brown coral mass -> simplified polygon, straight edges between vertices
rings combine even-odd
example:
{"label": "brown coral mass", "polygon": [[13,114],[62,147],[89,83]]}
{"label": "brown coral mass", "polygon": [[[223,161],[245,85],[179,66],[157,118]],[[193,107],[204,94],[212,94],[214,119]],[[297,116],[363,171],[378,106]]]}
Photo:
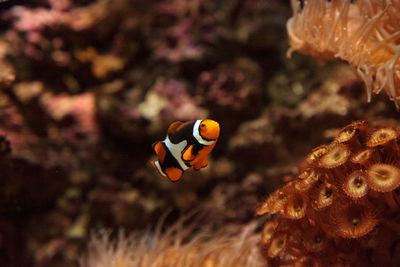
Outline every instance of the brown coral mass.
{"label": "brown coral mass", "polygon": [[[285,185],[271,194],[261,206],[258,214],[269,213],[274,215],[265,225],[262,236],[265,258],[274,266],[297,264],[303,261],[318,259],[321,266],[359,266],[360,260],[368,266],[377,266],[382,263],[380,257],[370,258],[368,253],[394,253],[389,249],[400,241],[400,233],[396,219],[400,213],[400,203],[397,192],[400,181],[400,150],[396,148],[399,141],[398,128],[385,126],[369,127],[366,121],[357,121],[343,128],[330,144],[319,146],[308,155],[300,166],[301,173]],[[394,266],[399,266],[400,262],[393,260]],[[347,245],[355,249],[345,249]]]}
{"label": "brown coral mass", "polygon": [[287,27],[291,47],[288,51],[288,55],[297,50],[317,58],[328,59],[338,58],[347,61],[356,68],[357,72],[366,84],[368,97],[369,102],[373,93],[377,94],[383,89],[398,107],[400,100],[400,15],[400,1],[371,0],[344,1],[334,0],[330,1],[322,0],[316,0],[302,1],[292,0],[293,17],[288,20]]}

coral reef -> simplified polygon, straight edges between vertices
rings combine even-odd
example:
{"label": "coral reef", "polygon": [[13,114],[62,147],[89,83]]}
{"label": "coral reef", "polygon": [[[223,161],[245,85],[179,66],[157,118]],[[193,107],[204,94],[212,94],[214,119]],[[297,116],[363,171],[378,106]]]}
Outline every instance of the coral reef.
{"label": "coral reef", "polygon": [[[195,210],[206,210],[212,214],[199,228],[185,236],[182,244],[203,233],[209,237],[229,225],[246,225],[255,219],[254,209],[264,196],[284,183],[287,176],[296,174],[296,165],[312,147],[326,142],[337,133],[337,129],[351,121],[365,119],[397,126],[398,113],[382,94],[374,97],[368,105],[361,83],[347,64],[329,63],[321,67],[310,58],[296,53],[289,61],[285,54],[288,48],[285,27],[291,12],[289,3],[284,1],[208,0],[131,0],[36,0],[28,1],[0,1],[0,134],[8,142],[2,142],[10,153],[0,154],[0,266],[76,266],[89,243],[91,231],[123,228],[127,232],[143,233],[145,229],[155,225],[166,210],[172,210],[163,225],[167,229],[183,215]],[[211,118],[221,123],[221,137],[210,158],[209,166],[200,172],[188,171],[181,182],[173,184],[159,178],[148,162],[156,159],[150,146],[154,141],[162,139],[169,124],[177,120],[185,121],[200,118]],[[231,232],[223,240],[241,237]],[[204,244],[211,244],[211,236]]]}
{"label": "coral reef", "polygon": [[378,265],[397,266],[400,262],[398,255],[399,230],[400,198],[398,187],[400,183],[400,128],[389,126],[369,126],[366,121],[356,121],[341,129],[331,144],[318,146],[309,153],[305,160],[299,167],[299,175],[290,179],[287,184],[273,192],[259,208],[257,212],[260,215],[267,213],[276,215],[264,225],[261,235],[261,240],[265,256],[271,264],[298,264],[302,263],[314,266],[374,266]]}
{"label": "coral reef", "polygon": [[330,59],[337,58],[347,61],[356,68],[359,75],[366,84],[369,102],[372,94],[377,94],[383,89],[390,98],[398,106],[400,102],[399,96],[400,92],[400,22],[398,14],[400,10],[400,1],[390,1],[383,0],[375,1],[364,0],[354,1],[342,1],[336,0],[332,1],[320,0],[301,1],[291,0],[294,16],[287,21],[287,29],[291,46],[288,55],[297,50],[321,59]]}

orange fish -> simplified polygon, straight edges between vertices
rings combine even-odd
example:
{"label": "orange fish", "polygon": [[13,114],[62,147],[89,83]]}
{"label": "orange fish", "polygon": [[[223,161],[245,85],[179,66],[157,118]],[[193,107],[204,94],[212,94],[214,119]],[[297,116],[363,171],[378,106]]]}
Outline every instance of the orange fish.
{"label": "orange fish", "polygon": [[206,167],[208,163],[208,154],[211,152],[215,145],[219,136],[220,128],[218,123],[213,120],[208,119],[204,120],[199,120],[192,122],[185,122],[185,123],[178,121],[171,124],[168,129],[166,138],[162,141],[154,142],[153,148],[159,160],[150,162],[162,177],[167,177],[172,181],[178,181],[182,176],[184,171],[191,167],[198,171],[202,168]]}

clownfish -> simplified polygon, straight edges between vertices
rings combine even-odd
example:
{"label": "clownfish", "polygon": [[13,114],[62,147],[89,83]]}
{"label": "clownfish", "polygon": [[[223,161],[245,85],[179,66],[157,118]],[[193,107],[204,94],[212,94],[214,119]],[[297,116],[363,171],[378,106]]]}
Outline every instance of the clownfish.
{"label": "clownfish", "polygon": [[192,167],[197,171],[207,166],[208,162],[208,154],[211,152],[215,145],[219,136],[220,130],[219,124],[213,120],[208,119],[204,120],[197,120],[193,122],[182,122],[178,121],[171,124],[168,129],[166,138],[162,141],[155,142],[152,146],[159,160],[151,162],[152,165],[162,177],[167,177],[172,181],[178,181],[182,176],[184,171],[191,167]]}

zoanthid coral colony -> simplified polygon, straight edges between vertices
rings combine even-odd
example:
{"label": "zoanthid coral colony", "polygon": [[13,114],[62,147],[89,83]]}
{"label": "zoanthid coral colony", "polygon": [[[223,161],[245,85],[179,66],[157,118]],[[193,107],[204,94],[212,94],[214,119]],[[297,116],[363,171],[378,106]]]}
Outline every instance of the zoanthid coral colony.
{"label": "zoanthid coral colony", "polygon": [[311,55],[316,58],[329,59],[337,58],[347,61],[356,68],[359,75],[366,84],[369,102],[373,93],[377,94],[383,89],[395,103],[397,107],[400,103],[400,15],[400,0],[359,0],[355,1],[323,0],[311,0],[305,1],[291,0],[293,11],[293,17],[286,23],[291,46],[288,55],[297,50],[303,53]]}
{"label": "zoanthid coral colony", "polygon": [[398,187],[400,183],[400,128],[384,126],[380,127],[369,127],[367,121],[356,121],[343,128],[330,144],[320,146],[312,150],[301,165],[299,175],[271,194],[256,212],[260,215],[267,213],[274,215],[271,220],[267,221],[261,233],[261,241],[264,255],[269,263],[278,265],[308,263],[308,266],[355,266],[377,266],[386,263],[390,266],[400,266],[400,223],[400,191]]}

